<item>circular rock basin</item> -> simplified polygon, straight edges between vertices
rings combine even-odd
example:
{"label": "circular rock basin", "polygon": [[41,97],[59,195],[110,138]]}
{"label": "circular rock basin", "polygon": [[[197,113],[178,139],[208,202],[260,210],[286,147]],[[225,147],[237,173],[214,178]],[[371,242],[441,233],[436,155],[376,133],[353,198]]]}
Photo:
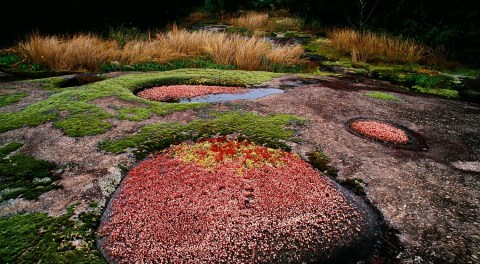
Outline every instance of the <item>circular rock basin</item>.
{"label": "circular rock basin", "polygon": [[393,146],[406,149],[427,150],[427,146],[424,139],[420,135],[405,127],[391,122],[373,119],[363,118],[355,118],[347,121],[347,130],[356,135],[371,140]]}
{"label": "circular rock basin", "polygon": [[261,146],[244,141],[217,138],[193,143],[184,143],[170,148],[140,164],[130,172],[112,198],[103,216],[99,231],[103,238],[99,242],[100,249],[109,261],[115,263],[194,263],[243,263],[302,262],[355,263],[371,251],[377,225],[374,213],[363,204],[346,194],[336,185],[294,154]]}
{"label": "circular rock basin", "polygon": [[272,94],[283,93],[283,89],[267,88],[249,89],[241,87],[216,86],[194,85],[173,85],[171,86],[163,86],[148,88],[136,94],[145,99],[157,101],[182,103],[191,102],[220,102],[236,100],[260,98]]}

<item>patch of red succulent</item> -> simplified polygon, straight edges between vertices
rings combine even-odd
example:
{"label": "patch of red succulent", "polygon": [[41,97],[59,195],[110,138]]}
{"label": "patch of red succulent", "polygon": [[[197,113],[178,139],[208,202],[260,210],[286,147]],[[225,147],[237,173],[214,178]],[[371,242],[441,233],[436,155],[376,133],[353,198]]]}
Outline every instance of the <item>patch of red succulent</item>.
{"label": "patch of red succulent", "polygon": [[123,182],[120,190],[109,205],[109,212],[98,231],[105,237],[100,246],[109,258],[118,263],[138,263],[169,262],[178,263],[193,262],[197,263],[242,262],[292,262],[311,261],[320,255],[324,256],[356,239],[362,231],[361,214],[333,184],[296,155],[246,142],[221,138],[203,141],[192,144],[185,143],[172,147],[135,167]]}
{"label": "patch of red succulent", "polygon": [[410,140],[406,132],[400,129],[389,124],[384,123],[375,121],[356,121],[351,124],[351,128],[363,135],[372,138],[380,140],[385,142],[392,143],[407,144]]}
{"label": "patch of red succulent", "polygon": [[182,98],[189,98],[213,94],[232,94],[245,93],[249,91],[249,89],[238,87],[217,86],[195,85],[172,85],[170,86],[162,86],[150,88],[142,91],[137,94],[138,96],[148,100],[161,101],[178,100]]}

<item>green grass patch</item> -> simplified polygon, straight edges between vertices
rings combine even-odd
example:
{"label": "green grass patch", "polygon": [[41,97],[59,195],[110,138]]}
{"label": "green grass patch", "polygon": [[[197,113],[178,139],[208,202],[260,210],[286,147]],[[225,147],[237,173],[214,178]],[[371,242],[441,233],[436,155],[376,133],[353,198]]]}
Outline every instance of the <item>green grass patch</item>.
{"label": "green grass patch", "polygon": [[23,92],[17,92],[19,93],[1,94],[0,95],[0,107],[8,105],[13,104],[19,101],[23,98],[27,96],[27,93]]}
{"label": "green grass patch", "polygon": [[59,187],[52,183],[61,177],[50,172],[55,168],[55,164],[45,161],[36,159],[31,156],[23,154],[18,154],[5,159],[5,157],[22,146],[20,143],[10,143],[0,149],[0,202],[10,199],[20,197],[31,200],[36,198],[41,194]]}
{"label": "green grass patch", "polygon": [[120,153],[124,152],[129,148],[136,148],[135,154],[139,159],[150,153],[168,147],[172,144],[178,143],[185,140],[195,140],[201,138],[206,138],[219,135],[227,135],[235,133],[239,134],[242,138],[271,147],[289,149],[285,141],[293,136],[293,131],[284,127],[294,123],[301,123],[306,120],[290,115],[278,114],[274,115],[264,116],[252,113],[231,112],[221,113],[212,113],[210,119],[201,119],[193,121],[185,125],[177,123],[162,123],[145,126],[136,134],[117,139],[104,141],[99,144],[100,149],[113,153]]}
{"label": "green grass patch", "polygon": [[202,57],[197,57],[199,58],[194,58],[174,60],[170,62],[161,64],[156,62],[145,62],[132,65],[123,65],[109,64],[101,66],[101,71],[105,72],[120,71],[168,71],[177,69],[190,68],[218,69],[225,70],[233,70],[235,67],[232,65],[224,65],[216,63],[212,60],[208,58]]}
{"label": "green grass patch", "polygon": [[172,104],[150,101],[135,96],[133,92],[152,86],[172,84],[197,84],[212,85],[245,86],[261,83],[282,75],[268,72],[218,70],[212,69],[182,69],[173,71],[130,74],[82,86],[60,89],[54,87],[62,82],[58,77],[40,80],[42,85],[56,92],[45,100],[28,106],[19,112],[15,113],[0,113],[0,133],[25,126],[35,126],[47,121],[51,121],[67,135],[72,136],[80,136],[100,134],[109,129],[110,125],[104,120],[112,116],[90,101],[102,97],[115,96],[122,100],[127,101],[139,102],[145,104],[144,110],[137,110],[127,109],[120,112],[118,118],[137,120],[144,119],[148,115],[147,111],[153,114],[164,115],[173,112],[199,108],[208,105],[199,103],[179,104]]}
{"label": "green grass patch", "polygon": [[450,98],[459,98],[460,96],[458,90],[448,89],[429,88],[418,86],[414,86],[413,85],[412,90],[423,93],[428,94],[437,95]]}
{"label": "green grass patch", "polygon": [[0,55],[0,66],[9,66],[14,64],[20,61],[20,57],[18,55],[12,54],[3,54],[5,55]]}
{"label": "green grass patch", "polygon": [[134,121],[141,121],[147,119],[151,116],[151,109],[134,107],[126,107],[118,110],[118,119]]}
{"label": "green grass patch", "polygon": [[365,94],[368,97],[376,99],[388,101],[392,101],[401,102],[401,100],[396,96],[391,94],[380,92],[369,92]]}
{"label": "green grass patch", "polygon": [[93,113],[83,113],[72,115],[68,119],[61,120],[55,123],[55,126],[63,130],[65,134],[74,137],[79,137],[91,135],[102,134],[112,127],[110,123],[103,121],[103,120],[112,116],[102,111],[97,111]]}
{"label": "green grass patch", "polygon": [[311,165],[319,170],[324,173],[334,178],[338,176],[338,170],[334,167],[329,165],[330,161],[330,158],[324,153],[322,149],[318,148],[316,150],[311,152],[307,154],[308,160]]}
{"label": "green grass patch", "polygon": [[0,263],[90,263],[94,264],[99,263],[107,263],[101,256],[100,252],[96,249],[95,236],[95,231],[99,223],[99,216],[90,213],[86,213],[79,215],[78,219],[73,219],[73,209],[71,206],[65,215],[58,217],[51,217],[44,213],[21,214],[8,217],[0,218]]}

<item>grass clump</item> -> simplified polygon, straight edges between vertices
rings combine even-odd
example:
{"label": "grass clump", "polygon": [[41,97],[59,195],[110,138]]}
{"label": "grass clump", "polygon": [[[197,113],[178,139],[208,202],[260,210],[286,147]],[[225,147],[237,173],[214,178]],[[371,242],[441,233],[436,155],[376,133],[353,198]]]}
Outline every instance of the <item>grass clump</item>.
{"label": "grass clump", "polygon": [[239,33],[243,35],[266,36],[275,35],[274,33],[285,33],[285,36],[302,36],[305,34],[300,32],[304,25],[303,20],[292,16],[287,12],[281,13],[276,13],[272,12],[271,15],[265,12],[247,11],[237,15],[231,16],[225,21],[234,26],[229,28],[229,31],[233,33]]}
{"label": "grass clump", "polygon": [[[275,73],[248,71],[227,71],[208,69],[184,69],[157,73],[141,74],[131,74],[77,87],[61,89],[45,100],[30,105],[15,113],[0,113],[0,133],[26,126],[35,126],[44,122],[53,121],[55,126],[61,129],[67,136],[80,136],[102,134],[112,126],[105,119],[112,118],[140,120],[147,118],[150,114],[165,115],[175,111],[181,111],[200,108],[207,105],[198,103],[180,104],[172,104],[149,101],[135,96],[133,92],[149,87],[170,84],[193,84],[239,86],[245,86],[262,83],[280,75]],[[138,107],[139,110],[126,109],[119,112],[119,116],[109,114],[90,101],[95,99],[110,96],[115,96],[120,100],[143,103],[146,107]],[[61,83],[57,77],[41,81],[50,89],[55,85]]]}
{"label": "grass clump", "polygon": [[376,34],[368,31],[362,32],[350,29],[335,29],[327,31],[327,36],[331,42],[329,45],[340,54],[352,57],[352,63],[363,62],[406,63],[419,63],[426,60],[428,55],[433,56],[430,49],[412,40],[395,37],[391,37],[384,34]]}
{"label": "grass clump", "polygon": [[79,215],[78,219],[73,219],[73,209],[71,206],[65,215],[58,217],[51,217],[44,213],[22,214],[0,218],[0,263],[100,263],[107,263],[101,256],[100,252],[96,249],[95,236],[94,230],[98,227],[99,217],[91,213],[86,213]]}
{"label": "grass clump", "polygon": [[18,51],[25,59],[34,64],[45,65],[57,71],[97,71],[104,62],[113,61],[118,50],[118,43],[114,40],[104,40],[92,34],[79,34],[69,38],[63,38],[55,36],[42,36],[38,33],[34,33],[24,42],[19,44]]}
{"label": "grass clump", "polygon": [[253,32],[254,31],[268,31],[269,19],[269,15],[266,13],[250,11],[243,14],[237,17],[231,18],[229,20],[230,23],[235,26],[246,29]]}
{"label": "grass clump", "polygon": [[311,165],[319,170],[324,173],[334,178],[338,176],[338,170],[334,167],[329,165],[330,161],[330,158],[324,153],[322,149],[318,148],[316,150],[311,152],[307,154],[308,160]]}
{"label": "grass clump", "polygon": [[367,95],[365,96],[372,98],[381,100],[390,101],[401,102],[401,100],[396,96],[391,94],[380,92],[370,92],[365,94]]}
{"label": "grass clump", "polygon": [[284,141],[293,136],[293,131],[284,127],[294,122],[303,122],[304,120],[295,116],[279,114],[267,116],[263,116],[251,113],[231,112],[225,113],[212,113],[212,119],[201,119],[193,121],[185,125],[174,123],[162,123],[145,126],[138,133],[122,138],[100,142],[99,148],[112,153],[120,153],[124,152],[129,148],[136,148],[136,156],[140,158],[154,151],[158,151],[171,145],[186,140],[194,140],[219,135],[229,135],[235,133],[248,140],[274,148],[282,148],[289,149]]}
{"label": "grass clump", "polygon": [[171,31],[157,34],[155,37],[146,39],[131,39],[127,36],[117,36],[113,39],[103,39],[91,34],[78,34],[71,37],[43,36],[37,33],[32,34],[25,42],[19,44],[18,49],[20,55],[33,65],[41,65],[56,71],[87,71],[96,72],[102,69],[109,69],[108,65],[118,65],[122,67],[138,65],[153,64],[167,64],[173,61],[181,61],[187,59],[202,57],[206,58],[217,64],[242,70],[271,70],[274,65],[294,66],[303,63],[301,57],[303,50],[301,46],[294,46],[280,50],[276,49],[266,41],[254,37],[246,38],[242,36],[216,32],[200,31],[190,31],[178,29],[175,25]]}
{"label": "grass clump", "polygon": [[0,107],[16,103],[17,102],[21,99],[27,96],[27,93],[23,92],[17,92],[19,93],[1,94],[0,95]]}
{"label": "grass clump", "polygon": [[55,168],[55,164],[45,161],[36,159],[31,156],[23,154],[19,154],[6,158],[6,156],[23,145],[19,143],[10,143],[0,149],[0,202],[19,197],[31,200],[50,190],[58,188],[59,187],[52,183],[60,178],[60,177],[51,172]]}

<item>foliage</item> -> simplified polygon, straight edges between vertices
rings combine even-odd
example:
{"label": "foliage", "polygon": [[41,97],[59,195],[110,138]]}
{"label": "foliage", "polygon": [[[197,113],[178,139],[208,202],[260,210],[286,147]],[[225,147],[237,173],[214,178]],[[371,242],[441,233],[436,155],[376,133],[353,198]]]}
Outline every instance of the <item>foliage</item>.
{"label": "foliage", "polygon": [[391,94],[380,92],[369,92],[365,94],[365,95],[371,98],[373,98],[388,101],[392,101],[401,102],[401,100],[396,96]]}
{"label": "foliage", "polygon": [[327,31],[327,37],[329,38],[331,47],[337,51],[344,55],[351,55],[353,64],[360,62],[374,62],[397,63],[416,63],[421,61],[428,50],[426,47],[408,39],[396,38],[388,36],[384,34],[377,34],[370,32],[362,32],[349,29],[335,29]]}
{"label": "foliage", "polygon": [[11,153],[15,151],[21,147],[23,146],[23,144],[15,142],[13,142],[1,147],[0,148],[0,159],[2,159]]}
{"label": "foliage", "polygon": [[23,154],[19,154],[6,158],[5,157],[10,153],[21,147],[23,144],[16,143],[12,143],[0,148],[0,202],[19,197],[31,200],[36,198],[41,195],[41,194],[59,187],[53,184],[53,182],[59,179],[59,176],[51,172],[55,168],[55,164],[45,161],[36,159],[31,156]]}
{"label": "foliage", "polygon": [[263,116],[251,113],[229,112],[225,113],[212,113],[213,119],[199,119],[184,125],[176,123],[163,123],[148,125],[142,128],[135,134],[121,138],[112,140],[107,140],[100,143],[99,148],[114,153],[126,152],[128,148],[136,148],[135,155],[140,158],[150,153],[166,148],[172,144],[186,140],[194,140],[202,138],[210,137],[214,135],[223,135],[238,134],[245,139],[272,147],[288,148],[284,141],[294,136],[292,131],[284,128],[293,122],[303,122],[303,119],[294,116],[278,114],[269,116]]}
{"label": "foliage", "polygon": [[[153,38],[146,40],[138,39],[117,41],[112,39],[104,40],[93,34],[78,34],[71,37],[42,36],[38,33],[31,34],[28,39],[18,45],[19,53],[32,65],[44,66],[55,71],[87,71],[96,72],[100,70],[120,69],[145,70],[152,68],[169,69],[191,65],[228,68],[232,67],[242,70],[270,70],[274,64],[289,66],[297,65],[302,63],[301,56],[304,50],[299,46],[279,49],[273,47],[264,40],[217,32],[199,31],[191,32],[179,29],[175,26],[171,31],[158,34]],[[171,61],[175,61],[171,67],[165,65]],[[207,60],[197,59],[204,56]]]}
{"label": "foliage", "polygon": [[324,153],[322,149],[318,148],[316,150],[311,152],[307,154],[309,163],[314,167],[321,171],[322,172],[334,178],[338,176],[338,170],[334,167],[329,165],[330,161],[330,158]]}
{"label": "foliage", "polygon": [[130,172],[123,182],[119,192],[112,200],[109,217],[98,229],[104,237],[99,246],[116,263],[187,261],[189,259],[200,259],[210,263],[227,262],[231,263],[250,262],[261,263],[318,261],[329,258],[341,248],[356,240],[364,229],[361,214],[333,184],[294,154],[235,139],[215,138],[193,143],[184,143],[170,148],[141,163]]}
{"label": "foliage", "polygon": [[365,136],[370,138],[385,142],[399,144],[406,144],[410,142],[410,138],[408,136],[406,132],[401,129],[389,124],[375,121],[364,121],[360,120],[352,123],[351,126],[352,129]]}
{"label": "foliage", "polygon": [[19,62],[20,59],[18,55],[14,54],[1,54],[0,52],[0,66],[9,66],[18,62]]}
{"label": "foliage", "polygon": [[190,58],[174,60],[167,63],[149,62],[144,62],[131,65],[121,65],[114,63],[106,64],[102,65],[100,70],[103,72],[122,71],[166,71],[185,68],[197,68],[212,69],[233,70],[235,67],[232,65],[225,65],[216,63],[209,58],[201,57],[195,58]]}
{"label": "foliage", "polygon": [[[230,86],[244,86],[266,82],[279,74],[264,72],[226,71],[207,69],[186,69],[165,72],[142,74],[131,74],[82,86],[58,90],[47,99],[30,105],[16,113],[0,113],[0,133],[25,126],[35,126],[47,121],[51,121],[65,133],[70,136],[79,136],[99,134],[104,133],[111,125],[105,122],[106,118],[115,117],[107,113],[101,108],[90,102],[94,99],[111,96],[115,96],[122,100],[143,103],[145,107],[139,107],[152,114],[165,115],[174,111],[181,111],[191,109],[196,109],[206,105],[193,103],[189,104],[169,104],[150,101],[135,96],[132,92],[149,87],[168,84],[198,84],[213,85],[218,84]],[[61,82],[61,78],[41,79],[41,83],[50,89]],[[141,114],[137,118],[146,118],[149,114]],[[60,116],[60,112],[67,114]],[[119,118],[125,118],[124,114]]]}
{"label": "foliage", "polygon": [[73,219],[73,209],[71,206],[65,215],[58,217],[51,217],[44,213],[20,214],[9,217],[0,218],[0,263],[44,263],[106,263],[96,248],[94,231],[98,225],[99,217],[91,213],[85,213],[80,215],[77,219]]}
{"label": "foliage", "polygon": [[23,92],[18,92],[18,93],[0,94],[0,107],[16,103],[17,102],[21,99],[27,96],[27,93]]}
{"label": "foliage", "polygon": [[365,187],[366,183],[360,178],[349,178],[347,179],[342,181],[341,184],[346,187],[352,190],[355,194],[360,195],[365,195]]}

